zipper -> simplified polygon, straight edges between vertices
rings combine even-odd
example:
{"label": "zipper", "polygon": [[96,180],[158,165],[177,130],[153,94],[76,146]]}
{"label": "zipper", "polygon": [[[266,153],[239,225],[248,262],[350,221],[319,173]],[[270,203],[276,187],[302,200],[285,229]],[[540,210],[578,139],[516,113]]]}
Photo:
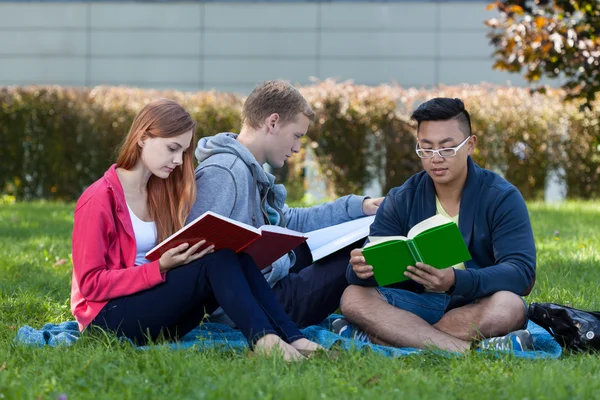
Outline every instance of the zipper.
{"label": "zipper", "polygon": [[[268,216],[268,214],[266,211],[265,202],[268,206],[269,204],[268,200],[267,198],[270,192],[270,191],[270,187],[268,187],[264,195],[261,200],[261,212],[263,213],[265,220],[269,223],[267,224],[272,225]],[[283,213],[277,206],[273,205],[272,207],[277,213],[279,217],[279,222],[278,226],[282,226],[285,227],[286,225],[285,217],[284,217]],[[274,199],[274,192],[271,191],[272,194],[273,192],[273,201]],[[275,202],[274,200],[273,203]]]}

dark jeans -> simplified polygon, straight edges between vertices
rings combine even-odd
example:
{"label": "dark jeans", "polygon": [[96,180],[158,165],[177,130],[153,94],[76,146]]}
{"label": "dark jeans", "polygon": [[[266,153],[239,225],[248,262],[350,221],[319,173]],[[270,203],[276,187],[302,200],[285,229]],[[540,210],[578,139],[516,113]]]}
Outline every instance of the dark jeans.
{"label": "dark jeans", "polygon": [[[280,280],[273,288],[275,295],[291,319],[301,328],[320,323],[328,316],[339,308],[341,297],[348,284],[346,277],[346,270],[349,263],[351,250],[362,247],[364,239],[360,240],[308,266],[297,263],[287,276]],[[299,256],[298,260],[312,261],[310,257]]]}
{"label": "dark jeans", "polygon": [[92,321],[92,325],[126,336],[139,344],[156,339],[161,333],[171,339],[178,339],[196,327],[207,313],[211,313],[220,305],[241,330],[251,347],[263,336],[270,333],[276,334],[289,343],[304,337],[282,308],[251,257],[245,254],[237,255],[229,250],[222,250],[206,256],[189,264],[175,268],[168,272],[165,282],[147,290],[112,300],[108,302],[97,317]]}

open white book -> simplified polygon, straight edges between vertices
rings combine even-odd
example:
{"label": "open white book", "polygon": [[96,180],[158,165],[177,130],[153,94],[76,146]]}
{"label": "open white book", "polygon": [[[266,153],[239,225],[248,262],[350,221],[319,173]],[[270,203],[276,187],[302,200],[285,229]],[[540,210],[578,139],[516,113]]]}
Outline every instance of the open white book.
{"label": "open white book", "polygon": [[226,248],[231,249],[236,252],[245,252],[251,255],[259,268],[263,269],[279,258],[306,241],[312,253],[313,261],[316,261],[363,238],[367,237],[370,226],[374,220],[374,216],[362,218],[314,231],[305,234],[282,227],[269,225],[256,228],[238,221],[208,211],[203,214],[159,244],[146,254],[146,258],[152,261],[159,259],[164,252],[183,243],[188,243],[192,245],[203,239],[207,240],[207,244],[215,244],[215,251]]}
{"label": "open white book", "polygon": [[313,262],[323,258],[355,242],[368,236],[370,227],[375,220],[375,216],[370,216],[357,219],[329,227],[305,233],[308,238],[307,242],[312,254]]}
{"label": "open white book", "polygon": [[415,225],[408,231],[407,236],[368,236],[369,242],[365,247],[366,248],[384,242],[396,240],[400,240],[405,241],[409,239],[413,239],[420,234],[434,228],[452,223],[452,220],[440,214],[437,214],[427,219],[426,219]]}

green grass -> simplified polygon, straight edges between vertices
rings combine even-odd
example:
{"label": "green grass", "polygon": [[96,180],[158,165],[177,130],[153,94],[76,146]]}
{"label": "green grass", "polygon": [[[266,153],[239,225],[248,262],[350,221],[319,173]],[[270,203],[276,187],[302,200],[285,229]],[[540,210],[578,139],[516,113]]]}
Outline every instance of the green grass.
{"label": "green grass", "polygon": [[[201,352],[195,349],[172,351],[161,348],[141,352],[110,337],[88,336],[69,348],[33,348],[13,343],[17,328],[26,324],[39,328],[43,323],[71,320],[69,301],[71,272],[70,237],[72,226],[72,205],[46,203],[0,204],[0,399],[55,398],[65,392],[69,399],[90,398],[180,398],[191,399],[214,398],[450,398],[471,399],[502,398],[518,399],[596,398],[600,388],[600,363],[597,356],[565,353],[561,360],[535,361],[516,359],[509,356],[501,358],[477,354],[454,358],[430,354],[392,359],[365,352],[344,352],[336,358],[323,357],[299,364],[287,365],[277,358],[251,358],[244,353]],[[600,232],[597,227],[600,217],[600,205],[591,203],[571,203],[555,206],[532,202],[529,206],[538,249],[538,266],[537,283],[528,301],[551,301],[589,309],[600,309]]]}

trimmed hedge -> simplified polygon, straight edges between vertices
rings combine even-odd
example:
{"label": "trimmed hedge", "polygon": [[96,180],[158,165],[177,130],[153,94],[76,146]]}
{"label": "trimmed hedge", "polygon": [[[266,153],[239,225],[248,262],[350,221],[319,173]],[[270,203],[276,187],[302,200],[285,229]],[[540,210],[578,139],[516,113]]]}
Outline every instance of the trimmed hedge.
{"label": "trimmed hedge", "polygon": [[196,137],[229,130],[238,131],[240,123],[241,99],[234,95],[211,92],[188,94],[173,92],[159,92],[135,89],[99,87],[91,90],[56,87],[17,87],[0,89],[0,157],[3,161],[0,165],[0,191],[14,195],[21,199],[47,198],[71,200],[77,198],[86,187],[100,177],[116,158],[116,150],[128,131],[136,112],[150,101],[159,97],[171,98],[183,104],[197,122]]}
{"label": "trimmed hedge", "polygon": [[[502,173],[529,199],[542,198],[549,170],[562,171],[569,197],[600,198],[600,126],[598,121],[600,103],[583,112],[577,103],[561,103],[561,91],[532,95],[527,89],[486,85],[451,87],[428,90],[405,89],[387,85],[372,87],[328,80],[300,88],[316,112],[316,119],[304,143],[314,149],[322,172],[326,178],[328,193],[332,196],[361,192],[375,178],[386,191],[401,184],[422,167],[415,153],[415,124],[409,118],[413,109],[427,99],[438,96],[463,98],[472,118],[474,133],[479,137],[474,159],[482,166]],[[126,134],[135,114],[144,104],[159,97],[172,98],[186,107],[197,121],[196,138],[224,131],[239,132],[242,97],[226,93],[208,92],[189,93],[106,87],[79,89],[50,86],[0,87],[0,187],[0,192],[24,199],[43,198],[73,200],[91,183],[99,177],[115,159],[115,150]],[[304,151],[291,159],[286,168],[276,171],[277,178],[286,181],[291,201],[301,199],[305,189],[303,178]]]}
{"label": "trimmed hedge", "polygon": [[435,95],[463,98],[472,118],[472,127],[478,138],[478,144],[474,158],[477,163],[486,168],[500,172],[511,182],[517,186],[526,199],[543,199],[548,171],[560,167],[558,150],[562,137],[566,134],[565,125],[561,123],[561,113],[565,106],[560,100],[556,92],[547,95],[531,94],[526,89],[510,87],[482,86],[458,88],[445,88]]}

